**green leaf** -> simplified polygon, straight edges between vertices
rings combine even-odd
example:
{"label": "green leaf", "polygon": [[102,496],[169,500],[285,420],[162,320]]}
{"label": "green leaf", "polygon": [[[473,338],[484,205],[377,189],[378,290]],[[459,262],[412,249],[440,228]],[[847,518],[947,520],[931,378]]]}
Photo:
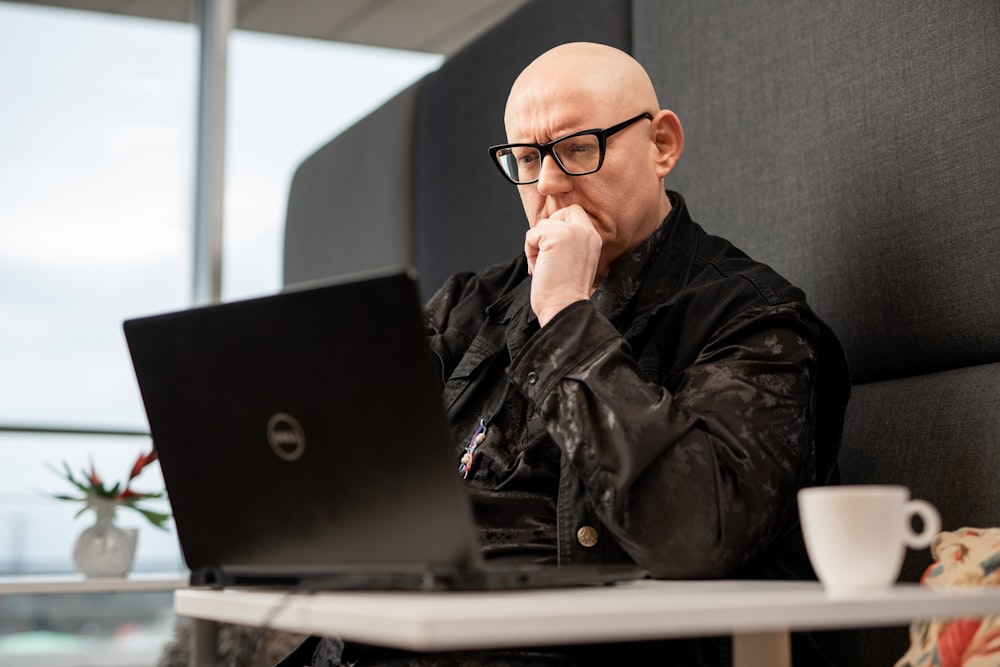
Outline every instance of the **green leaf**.
{"label": "green leaf", "polygon": [[130,506],[135,510],[144,516],[156,527],[163,530],[167,530],[167,527],[163,524],[171,518],[170,514],[161,513],[142,508]]}
{"label": "green leaf", "polygon": [[64,461],[62,464],[64,472],[61,472],[53,466],[46,464],[52,471],[69,481],[72,485],[85,494],[88,494],[94,492],[90,484],[86,485],[78,481],[74,476],[68,464]]}

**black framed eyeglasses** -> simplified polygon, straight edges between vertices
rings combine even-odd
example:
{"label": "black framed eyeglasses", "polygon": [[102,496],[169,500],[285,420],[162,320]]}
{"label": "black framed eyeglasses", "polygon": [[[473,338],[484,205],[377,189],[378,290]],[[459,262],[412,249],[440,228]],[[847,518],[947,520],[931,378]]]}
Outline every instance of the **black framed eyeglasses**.
{"label": "black framed eyeglasses", "polygon": [[577,132],[544,144],[506,144],[493,146],[489,148],[491,158],[503,175],[511,182],[517,185],[529,184],[538,181],[543,157],[547,155],[552,157],[563,172],[572,177],[594,173],[600,169],[604,161],[607,138],[644,118],[652,121],[653,117],[649,112],[644,112],[626,121],[605,129],[593,129]]}

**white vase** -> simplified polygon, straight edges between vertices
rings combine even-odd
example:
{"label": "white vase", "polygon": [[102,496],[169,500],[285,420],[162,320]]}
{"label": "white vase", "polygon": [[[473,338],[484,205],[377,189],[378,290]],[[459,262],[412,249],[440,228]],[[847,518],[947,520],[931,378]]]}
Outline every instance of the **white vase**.
{"label": "white vase", "polygon": [[95,523],[83,531],[77,538],[73,551],[73,560],[77,570],[87,577],[120,577],[125,575],[131,570],[135,554],[138,530],[134,528],[122,528],[114,524],[116,506],[114,502],[98,498],[89,500],[90,507],[94,509],[97,516]]}

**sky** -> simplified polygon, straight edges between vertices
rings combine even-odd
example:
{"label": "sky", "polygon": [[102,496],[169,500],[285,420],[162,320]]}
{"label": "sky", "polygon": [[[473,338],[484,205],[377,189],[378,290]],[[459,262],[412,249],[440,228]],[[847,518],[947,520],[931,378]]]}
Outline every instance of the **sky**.
{"label": "sky", "polygon": [[[123,319],[187,307],[190,297],[197,60],[197,29],[193,25],[0,2],[0,425],[146,429],[146,422],[121,330]],[[441,56],[238,31],[230,37],[225,180],[223,299],[229,300],[273,292],[280,288],[283,223],[288,189],[294,169],[304,158],[403,88],[441,64]],[[61,512],[38,492],[60,482],[43,464],[68,459],[75,468],[96,457],[107,467],[126,469],[146,443],[138,437],[125,446],[119,441],[0,433],[0,572],[15,540],[34,549],[40,533],[30,512]]]}

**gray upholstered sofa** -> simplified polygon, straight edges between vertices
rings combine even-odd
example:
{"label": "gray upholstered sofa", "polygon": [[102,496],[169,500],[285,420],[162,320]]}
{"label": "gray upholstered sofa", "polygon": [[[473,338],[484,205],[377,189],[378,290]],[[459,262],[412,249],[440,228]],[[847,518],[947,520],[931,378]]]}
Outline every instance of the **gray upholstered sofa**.
{"label": "gray upholstered sofa", "polygon": [[[855,384],[844,435],[841,468],[845,483],[902,483],[940,508],[945,528],[1000,525],[1000,7],[995,0],[856,0],[797,2],[786,0],[534,0],[405,92],[304,161],[294,179],[288,202],[284,279],[290,283],[387,264],[408,263],[417,266],[427,295],[452,271],[475,269],[511,256],[521,249],[524,224],[516,192],[496,175],[484,147],[503,139],[502,109],[510,81],[528,61],[550,45],[571,40],[598,40],[627,49],[649,68],[664,106],[678,112],[688,134],[685,154],[668,182],[684,194],[695,219],[779,270],[805,289],[812,304],[843,338]],[[891,665],[907,646],[905,627],[837,635],[840,665]],[[927,551],[908,555],[902,578],[915,581],[930,561]]]}

